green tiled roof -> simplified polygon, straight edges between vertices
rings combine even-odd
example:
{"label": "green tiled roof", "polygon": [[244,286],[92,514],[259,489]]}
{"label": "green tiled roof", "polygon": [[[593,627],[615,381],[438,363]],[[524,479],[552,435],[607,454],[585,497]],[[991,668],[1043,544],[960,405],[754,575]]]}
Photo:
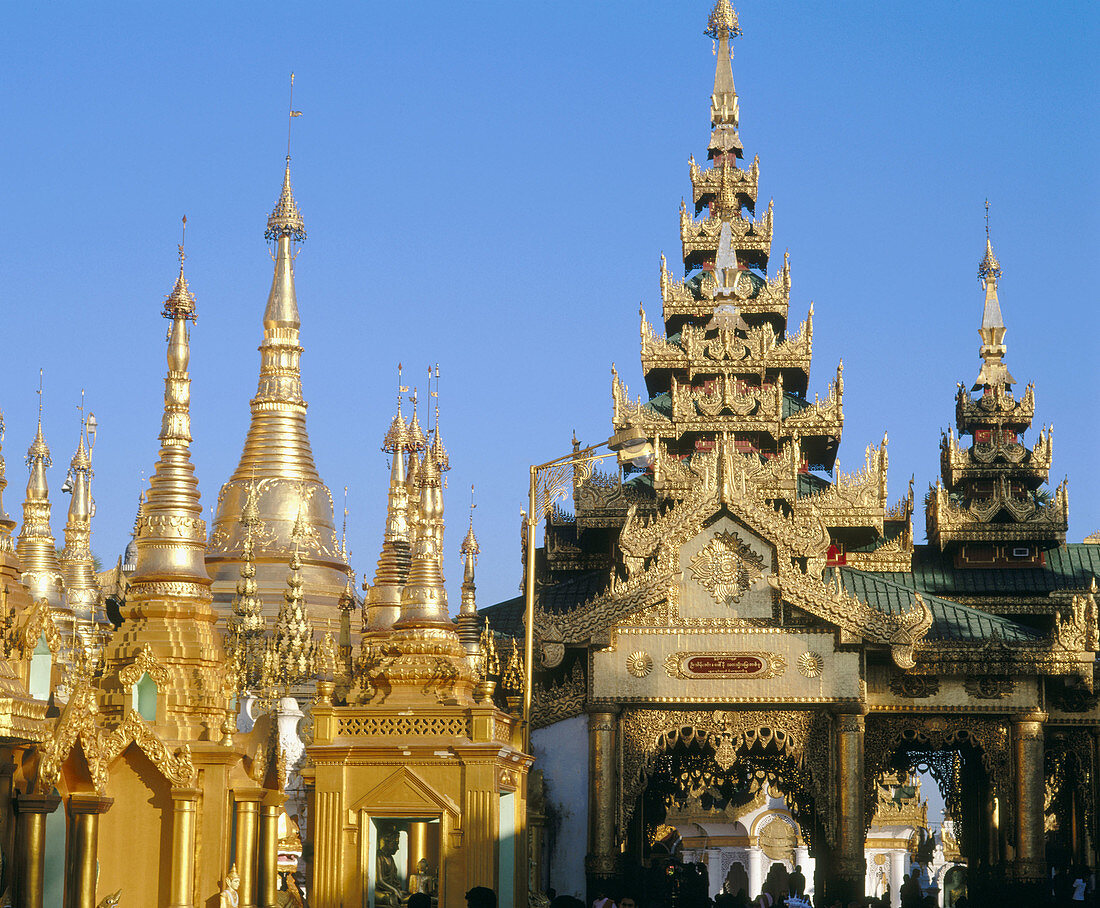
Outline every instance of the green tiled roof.
{"label": "green tiled roof", "polygon": [[670,419],[672,416],[672,404],[671,397],[669,392],[662,392],[651,399],[647,404],[662,415]]}
{"label": "green tiled roof", "polygon": [[784,396],[782,413],[782,417],[785,418],[810,406],[810,402],[799,396],[789,391],[785,391]]}
{"label": "green tiled roof", "polygon": [[1073,543],[1045,551],[1046,565],[1039,567],[1004,568],[958,568],[935,547],[927,545],[914,546],[913,574],[898,572],[884,573],[879,575],[899,584],[931,594],[950,597],[969,596],[1045,596],[1055,591],[1087,589],[1093,577],[1100,579],[1100,545]]}
{"label": "green tiled roof", "polygon": [[[965,606],[921,590],[921,596],[932,612],[933,623],[925,639],[964,642],[980,642],[989,639],[996,631],[1005,642],[1034,642],[1042,639],[1042,635],[1009,619]],[[846,591],[874,607],[891,614],[899,614],[915,606],[914,588],[886,579],[891,575],[866,572],[842,566],[840,570],[842,585]],[[831,577],[833,569],[826,569],[826,576]]]}
{"label": "green tiled roof", "polygon": [[[570,611],[606,590],[610,579],[607,569],[582,572],[567,580],[540,589],[538,593],[538,607],[553,614]],[[524,597],[520,596],[479,610],[480,614],[486,618],[494,631],[516,637],[523,636]]]}
{"label": "green tiled roof", "polygon": [[801,499],[826,489],[832,484],[829,481],[812,473],[797,473],[797,497]]}

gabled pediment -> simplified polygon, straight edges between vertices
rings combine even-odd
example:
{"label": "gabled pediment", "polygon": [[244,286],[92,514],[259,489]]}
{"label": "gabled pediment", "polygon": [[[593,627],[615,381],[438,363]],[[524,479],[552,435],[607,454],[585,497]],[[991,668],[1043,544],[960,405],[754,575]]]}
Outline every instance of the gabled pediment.
{"label": "gabled pediment", "polygon": [[459,807],[453,800],[438,791],[408,767],[402,767],[389,776],[352,805],[350,811],[364,810],[374,813],[398,813],[412,815],[447,813],[457,818],[459,814]]}

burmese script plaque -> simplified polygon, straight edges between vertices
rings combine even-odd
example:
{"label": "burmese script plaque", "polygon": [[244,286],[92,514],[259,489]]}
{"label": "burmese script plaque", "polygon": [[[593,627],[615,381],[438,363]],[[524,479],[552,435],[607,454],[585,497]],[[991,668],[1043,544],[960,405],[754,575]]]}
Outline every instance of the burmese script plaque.
{"label": "burmese script plaque", "polygon": [[664,666],[669,676],[681,679],[765,679],[781,676],[786,668],[786,660],[779,653],[759,652],[674,652],[665,659]]}

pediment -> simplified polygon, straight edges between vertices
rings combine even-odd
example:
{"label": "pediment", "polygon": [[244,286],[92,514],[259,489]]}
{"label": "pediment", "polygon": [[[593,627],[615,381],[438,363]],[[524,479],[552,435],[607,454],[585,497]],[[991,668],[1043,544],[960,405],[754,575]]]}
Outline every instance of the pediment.
{"label": "pediment", "polygon": [[447,813],[457,818],[459,814],[459,807],[452,799],[441,793],[408,767],[401,767],[368,792],[349,808],[353,811],[365,810],[372,813],[402,813],[411,815]]}

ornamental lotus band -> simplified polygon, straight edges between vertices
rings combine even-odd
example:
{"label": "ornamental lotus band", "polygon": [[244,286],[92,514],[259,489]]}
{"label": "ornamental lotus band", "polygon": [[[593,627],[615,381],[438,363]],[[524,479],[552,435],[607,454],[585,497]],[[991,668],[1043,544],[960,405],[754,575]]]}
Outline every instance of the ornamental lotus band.
{"label": "ornamental lotus band", "polygon": [[[162,309],[169,326],[158,461],[139,506],[132,542],[115,567],[96,575],[91,550],[96,422],[84,409],[64,491],[72,493],[61,551],[51,531],[50,454],[39,414],[19,535],[0,502],[0,904],[52,906],[404,906],[415,893],[454,907],[473,886],[493,887],[502,906],[543,905],[549,888],[590,898],[600,889],[642,895],[652,905],[721,892],[802,891],[818,902],[922,889],[943,904],[1041,888],[1051,862],[1095,867],[1100,713],[1094,689],[1100,544],[1067,542],[1068,488],[1047,489],[1054,437],[1045,427],[1026,445],[1036,401],[1008,372],[998,289],[1002,274],[988,231],[978,274],[984,292],[977,380],[957,388],[954,427],[940,441],[940,479],[924,498],[928,545],[913,543],[914,491],[887,501],[887,437],[867,447],[864,465],[846,473],[836,464],[843,420],[843,371],[810,398],[813,310],[789,333],[790,261],[769,271],[774,209],[757,216],[759,160],[745,166],[730,45],[742,32],[728,0],[717,0],[705,30],[717,49],[706,165],[690,161],[691,207],[681,204],[682,280],[660,262],[663,333],[641,310],[642,395],[633,397],[612,365],[612,437],[532,469],[525,532],[525,595],[477,613],[475,571],[479,548],[471,519],[461,543],[445,537],[443,478],[450,466],[436,407],[422,430],[416,400],[399,381],[395,414],[374,413],[390,470],[378,563],[361,599],[307,435],[295,263],[307,231],[292,192],[289,153],[277,203],[265,226],[275,268],[264,314],[259,383],[239,464],[221,490],[208,536],[191,456],[190,345],[203,342],[180,242],[178,277]],[[449,545],[463,555],[462,601],[452,619],[441,567]],[[921,791],[929,777],[943,790],[948,820],[934,838]]]}

